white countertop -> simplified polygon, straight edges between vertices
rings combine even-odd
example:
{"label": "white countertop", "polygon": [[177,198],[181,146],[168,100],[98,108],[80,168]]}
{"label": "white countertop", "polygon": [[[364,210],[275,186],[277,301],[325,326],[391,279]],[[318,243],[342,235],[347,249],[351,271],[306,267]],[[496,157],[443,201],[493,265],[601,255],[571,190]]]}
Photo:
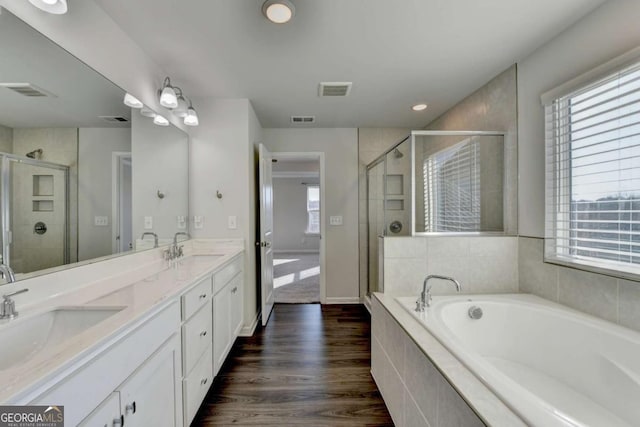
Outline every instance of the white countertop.
{"label": "white countertop", "polygon": [[[241,247],[230,246],[207,250],[194,244],[190,255],[183,258],[173,267],[169,267],[166,262],[159,260],[143,265],[138,270],[118,274],[111,277],[92,278],[94,283],[63,294],[55,293],[36,302],[24,300],[25,306],[16,303],[20,316],[13,321],[0,323],[0,328],[12,322],[18,322],[40,313],[65,307],[123,307],[120,311],[83,332],[42,353],[36,355],[25,363],[0,371],[0,402],[18,404],[29,400],[29,391],[35,387],[61,378],[81,366],[118,340],[133,327],[142,323],[166,307],[179,301],[176,297],[194,285],[200,280],[244,251]],[[2,342],[2,346],[11,344]]]}

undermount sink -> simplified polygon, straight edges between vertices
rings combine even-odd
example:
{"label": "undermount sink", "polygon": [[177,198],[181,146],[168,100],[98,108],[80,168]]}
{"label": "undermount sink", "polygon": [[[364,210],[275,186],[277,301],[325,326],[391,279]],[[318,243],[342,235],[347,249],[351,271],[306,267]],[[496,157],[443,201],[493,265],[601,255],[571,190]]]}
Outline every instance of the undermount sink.
{"label": "undermount sink", "polygon": [[17,319],[0,325],[0,341],[2,345],[2,351],[0,355],[0,370],[4,370],[16,365],[25,363],[38,354],[44,352],[96,325],[122,310],[124,307],[105,308],[101,307],[67,307],[53,310],[28,317]]}

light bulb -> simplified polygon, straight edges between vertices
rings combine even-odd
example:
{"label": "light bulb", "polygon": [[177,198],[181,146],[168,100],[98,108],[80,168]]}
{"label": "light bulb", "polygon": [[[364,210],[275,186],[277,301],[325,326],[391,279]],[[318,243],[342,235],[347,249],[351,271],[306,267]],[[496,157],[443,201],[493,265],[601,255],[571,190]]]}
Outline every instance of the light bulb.
{"label": "light bulb", "polygon": [[289,22],[293,17],[295,13],[295,8],[291,2],[287,0],[267,0],[263,5],[262,9],[263,13],[271,22],[279,24],[283,24]]}
{"label": "light bulb", "polygon": [[187,114],[185,118],[184,119],[184,124],[188,126],[197,126],[199,125],[199,121],[198,116],[195,110],[191,107],[187,110]]}
{"label": "light bulb", "polygon": [[124,104],[132,108],[136,108],[138,109],[144,107],[143,103],[127,92],[124,98]]}
{"label": "light bulb", "polygon": [[160,115],[156,115],[153,120],[153,123],[160,126],[169,126],[169,122],[167,119]]}
{"label": "light bulb", "polygon": [[175,90],[170,86],[165,86],[162,90],[160,98],[160,104],[165,107],[172,109],[178,107],[178,102]]}
{"label": "light bulb", "polygon": [[68,11],[67,0],[28,0],[32,5],[46,12],[53,14],[64,14]]}

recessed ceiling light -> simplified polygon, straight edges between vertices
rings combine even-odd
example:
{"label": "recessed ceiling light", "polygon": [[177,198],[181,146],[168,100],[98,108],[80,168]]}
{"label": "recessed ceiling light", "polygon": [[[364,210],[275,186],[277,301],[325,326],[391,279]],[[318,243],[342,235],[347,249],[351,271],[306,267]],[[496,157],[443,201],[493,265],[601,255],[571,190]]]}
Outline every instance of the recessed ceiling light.
{"label": "recessed ceiling light", "polygon": [[279,24],[283,24],[288,22],[292,19],[295,14],[295,8],[293,4],[288,0],[267,0],[262,7],[262,11],[266,18],[270,20],[271,22]]}
{"label": "recessed ceiling light", "polygon": [[67,0],[28,0],[32,5],[46,12],[53,14],[64,14],[67,12],[68,8],[67,4]]}
{"label": "recessed ceiling light", "polygon": [[415,111],[422,111],[426,109],[427,108],[427,104],[423,104],[425,103],[421,104],[417,104],[413,106],[412,105],[412,110]]}

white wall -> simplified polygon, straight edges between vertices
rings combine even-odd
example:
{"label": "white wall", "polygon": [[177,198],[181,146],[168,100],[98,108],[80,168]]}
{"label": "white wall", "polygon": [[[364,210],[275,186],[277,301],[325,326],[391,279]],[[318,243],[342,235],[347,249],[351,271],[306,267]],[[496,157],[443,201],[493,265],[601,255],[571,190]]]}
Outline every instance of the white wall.
{"label": "white wall", "polygon": [[[320,225],[325,241],[325,264],[326,294],[327,300],[345,298],[354,300],[359,298],[358,273],[358,152],[357,129],[334,129],[317,128],[313,129],[264,129],[263,134],[265,144],[271,152],[325,152],[325,201],[326,223]],[[343,215],[343,226],[329,226],[329,216]]]}
{"label": "white wall", "polygon": [[[171,126],[165,127],[154,125],[152,120],[139,114],[133,114],[131,126],[132,178],[132,230],[134,239],[138,239],[144,231],[155,232],[160,239],[172,238],[177,231],[188,232],[187,228],[178,229],[177,216],[188,216],[189,176],[188,170],[189,160],[189,147],[187,134]],[[144,216],[151,216],[153,221],[151,230],[144,229]],[[159,189],[166,196],[161,199],[157,194]]]}
{"label": "white wall", "polygon": [[319,238],[315,236],[306,234],[307,222],[307,187],[304,183],[315,181],[307,178],[273,178],[274,223],[273,246],[274,251],[287,252],[303,251],[308,252],[319,252]]}
{"label": "white wall", "polygon": [[11,128],[0,125],[0,152],[13,153],[13,129]]}
{"label": "white wall", "polygon": [[[112,228],[114,220],[112,216],[112,164],[111,160],[113,152],[131,152],[131,128],[80,128],[78,140],[78,257],[79,261],[112,254]],[[95,226],[94,216],[107,216],[109,220],[109,226]]]}
{"label": "white wall", "polygon": [[[190,177],[190,214],[204,217],[203,229],[190,228],[192,236],[198,238],[243,238],[247,249],[247,255],[245,259],[244,320],[245,326],[250,325],[254,320],[259,309],[256,282],[256,261],[254,245],[256,237],[255,198],[254,143],[261,140],[261,127],[250,103],[247,99],[224,99],[203,98],[196,100],[199,106],[200,126],[191,130]],[[237,216],[237,229],[228,229],[227,221],[229,216]],[[223,196],[220,200],[216,196],[217,189]]]}
{"label": "white wall", "polygon": [[544,237],[544,122],[543,109],[540,99],[541,94],[639,45],[640,41],[640,26],[637,21],[640,14],[640,2],[632,0],[619,0],[607,2],[580,21],[518,63],[519,177],[519,229],[520,235],[532,237]]}

